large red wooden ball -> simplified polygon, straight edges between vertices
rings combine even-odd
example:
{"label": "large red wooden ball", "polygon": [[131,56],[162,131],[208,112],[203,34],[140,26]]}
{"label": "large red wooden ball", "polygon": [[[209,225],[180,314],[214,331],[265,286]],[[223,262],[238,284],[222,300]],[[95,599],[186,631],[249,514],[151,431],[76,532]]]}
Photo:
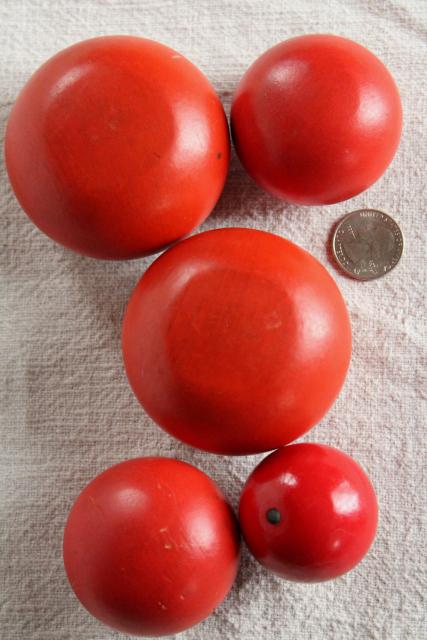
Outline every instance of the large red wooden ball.
{"label": "large red wooden ball", "polygon": [[105,36],[81,42],[61,51],[40,67],[23,88],[12,110],[7,126],[5,152],[7,168],[12,186],[23,209],[41,230],[56,241],[78,252],[98,258],[126,259],[156,252],[187,234],[208,216],[220,196],[228,170],[229,152],[228,126],[221,102],[207,79],[191,62],[175,51],[157,42],[130,36]]}
{"label": "large red wooden ball", "polygon": [[89,483],[80,494],[70,512],[64,534],[64,562],[68,578],[77,597],[91,614],[109,626],[128,634],[154,636],[174,634],[198,623],[209,615],[223,600],[232,586],[238,568],[239,550],[239,537],[234,516],[222,493],[211,479],[195,467],[177,460],[154,457],[126,461],[106,470]]}
{"label": "large red wooden ball", "polygon": [[293,440],[316,424],[331,406],[343,384],[350,358],[351,334],[349,319],[343,299],[334,281],[323,266],[312,256],[294,244],[276,235],[251,229],[220,229],[199,234],[180,243],[159,257],[141,278],[130,299],[123,323],[123,348],[126,371],[134,392],[150,416],[171,434],[189,444],[212,452],[230,454],[248,454],[270,450]]}

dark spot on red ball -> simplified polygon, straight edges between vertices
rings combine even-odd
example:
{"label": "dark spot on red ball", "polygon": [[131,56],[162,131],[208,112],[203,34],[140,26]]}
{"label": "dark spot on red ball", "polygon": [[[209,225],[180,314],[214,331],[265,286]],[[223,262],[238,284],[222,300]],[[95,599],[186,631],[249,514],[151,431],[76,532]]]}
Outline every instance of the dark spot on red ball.
{"label": "dark spot on red ball", "polygon": [[266,513],[266,517],[269,523],[270,523],[275,525],[280,523],[281,519],[281,515],[277,508],[270,508]]}
{"label": "dark spot on red ball", "polygon": [[217,159],[221,159],[222,155],[222,152],[218,151],[220,152],[217,152]]}

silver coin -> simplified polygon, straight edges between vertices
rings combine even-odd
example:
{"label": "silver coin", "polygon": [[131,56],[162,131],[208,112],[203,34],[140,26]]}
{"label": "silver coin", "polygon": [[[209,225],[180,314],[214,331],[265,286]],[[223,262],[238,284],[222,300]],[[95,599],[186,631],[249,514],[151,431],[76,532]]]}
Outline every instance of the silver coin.
{"label": "silver coin", "polygon": [[355,211],[345,216],[338,225],[334,233],[332,243],[334,256],[342,269],[353,278],[360,280],[370,280],[383,276],[395,267],[399,261],[403,251],[403,235],[397,223],[387,214],[378,210],[365,209]]}

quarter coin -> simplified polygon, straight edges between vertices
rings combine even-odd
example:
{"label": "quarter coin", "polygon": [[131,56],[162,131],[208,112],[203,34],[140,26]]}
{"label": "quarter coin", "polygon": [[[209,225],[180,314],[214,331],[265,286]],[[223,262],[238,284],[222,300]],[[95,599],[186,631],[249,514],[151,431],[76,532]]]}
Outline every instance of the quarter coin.
{"label": "quarter coin", "polygon": [[400,227],[388,214],[377,210],[369,209],[362,209],[350,213],[344,217],[338,225],[333,235],[332,246],[334,255],[341,268],[349,275],[358,280],[371,280],[383,276],[395,267],[399,261],[403,251],[403,237]]}

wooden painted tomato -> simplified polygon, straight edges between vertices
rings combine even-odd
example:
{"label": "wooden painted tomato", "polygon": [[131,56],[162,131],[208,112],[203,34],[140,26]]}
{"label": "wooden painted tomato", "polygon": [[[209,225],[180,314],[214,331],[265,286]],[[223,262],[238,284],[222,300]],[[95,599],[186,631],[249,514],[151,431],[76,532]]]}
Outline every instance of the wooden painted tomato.
{"label": "wooden painted tomato", "polygon": [[272,234],[250,229],[220,229],[196,235],[176,245],[158,258],[142,277],[129,302],[123,324],[123,348],[126,371],[134,392],[150,416],[171,434],[189,444],[212,452],[230,454],[248,454],[269,450],[290,442],[317,423],[330,407],[342,386],[349,363],[351,347],[350,324],[344,301],[333,279],[315,258],[287,240]]}
{"label": "wooden painted tomato", "polygon": [[228,169],[229,153],[228,127],[221,103],[207,79],[193,64],[175,51],[157,42],[129,36],[107,36],[80,42],[60,52],[45,63],[28,81],[13,107],[7,127],[5,153],[9,177],[19,202],[28,215],[41,230],[56,241],[80,253],[99,258],[126,259],[156,252],[187,234],[208,216],[221,193]]}
{"label": "wooden painted tomato", "polygon": [[108,469],[87,485],[77,499],[69,515],[64,534],[64,562],[68,578],[77,597],[90,613],[107,625],[129,634],[154,636],[174,634],[200,622],[224,599],[232,585],[238,568],[239,538],[233,513],[215,483],[201,471],[190,465],[173,459],[150,457],[127,461]]}
{"label": "wooden painted tomato", "polygon": [[330,204],[350,198],[365,190],[381,176],[393,158],[399,142],[402,124],[401,102],[397,88],[389,72],[379,59],[361,45],[341,37],[329,35],[307,35],[285,41],[268,50],[256,60],[241,79],[234,96],[231,113],[232,134],[239,157],[249,173],[264,189],[290,202],[308,205]]}
{"label": "wooden painted tomato", "polygon": [[241,496],[239,514],[242,532],[250,550],[257,560],[268,569],[289,580],[308,582],[324,581],[337,577],[353,568],[366,554],[374,539],[377,525],[377,502],[375,492],[369,479],[359,465],[350,457],[334,448],[322,445],[303,443],[282,448],[272,453],[257,466],[248,479]]}

